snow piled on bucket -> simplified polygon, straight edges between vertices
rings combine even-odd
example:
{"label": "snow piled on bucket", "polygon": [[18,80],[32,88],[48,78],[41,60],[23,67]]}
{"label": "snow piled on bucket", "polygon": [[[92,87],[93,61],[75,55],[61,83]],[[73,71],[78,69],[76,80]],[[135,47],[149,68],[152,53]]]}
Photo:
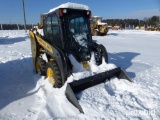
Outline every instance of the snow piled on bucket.
{"label": "snow piled on bucket", "polygon": [[73,66],[72,75],[68,78],[67,82],[72,82],[73,80],[77,80],[91,76],[92,76],[99,73],[111,70],[117,67],[113,64],[107,64],[104,59],[103,57],[102,64],[98,66],[97,67],[94,55],[94,53],[91,54],[91,55],[91,59],[92,60],[88,61],[89,67],[88,69],[83,68],[83,67],[82,63],[77,62],[73,55],[71,53],[69,56],[71,62]]}
{"label": "snow piled on bucket", "polygon": [[86,5],[74,3],[69,2],[67,3],[61,4],[61,5],[50,10],[48,13],[52,12],[60,8],[65,8],[78,9],[85,10],[89,10],[89,7]]}

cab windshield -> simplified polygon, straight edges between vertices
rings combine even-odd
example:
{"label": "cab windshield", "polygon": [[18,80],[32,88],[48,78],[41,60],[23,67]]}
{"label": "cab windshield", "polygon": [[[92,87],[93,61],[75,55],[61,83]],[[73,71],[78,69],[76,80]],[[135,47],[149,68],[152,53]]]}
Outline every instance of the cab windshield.
{"label": "cab windshield", "polygon": [[76,18],[72,18],[69,23],[69,27],[70,33],[71,31],[74,35],[78,35],[87,34],[88,32],[89,31],[87,22],[89,22],[83,17],[74,17]]}
{"label": "cab windshield", "polygon": [[89,29],[90,31],[89,26],[89,22],[87,18],[80,16],[72,16],[71,18],[70,16],[69,23],[69,31],[71,35],[74,40],[79,46],[79,47],[83,47],[84,50],[88,48],[88,45],[87,47],[89,40]]}

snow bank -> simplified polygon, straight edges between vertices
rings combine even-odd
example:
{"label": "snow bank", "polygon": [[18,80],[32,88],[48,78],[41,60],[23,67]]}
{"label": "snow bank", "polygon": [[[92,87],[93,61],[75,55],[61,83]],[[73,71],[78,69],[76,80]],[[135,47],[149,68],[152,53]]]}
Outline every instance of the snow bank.
{"label": "snow bank", "polygon": [[69,2],[64,4],[63,4],[55,8],[51,9],[48,13],[52,12],[60,8],[65,8],[78,9],[85,10],[89,10],[89,7],[85,5],[81,4],[73,3]]}
{"label": "snow bank", "polygon": [[[24,119],[29,120],[42,120],[63,119],[67,120],[74,119],[85,119],[89,120],[94,119],[98,120],[111,119],[142,119],[153,120],[151,119],[160,120],[160,97],[160,86],[159,88],[160,80],[160,57],[159,55],[160,51],[159,46],[160,32],[152,31],[138,31],[134,30],[110,31],[107,36],[101,36],[92,37],[100,43],[106,46],[109,53],[109,63],[115,63],[113,64],[106,64],[104,63],[100,66],[95,66],[95,62],[93,58],[89,63],[91,66],[89,72],[83,69],[82,69],[81,73],[77,73],[75,67],[74,74],[68,78],[67,82],[91,75],[105,70],[114,68],[115,66],[120,66],[126,70],[128,75],[134,80],[134,84],[122,79],[113,78],[109,81],[87,89],[81,92],[76,94],[79,99],[79,103],[86,114],[81,114],[66,98],[64,94],[66,83],[61,89],[54,88],[49,84],[48,79],[44,79],[44,78],[34,74],[31,55],[30,42],[29,36],[23,31],[4,31],[0,31],[0,103],[0,119],[4,120],[9,119],[16,120],[20,120]],[[77,65],[77,69],[80,68],[77,63],[73,60],[72,63]]]}

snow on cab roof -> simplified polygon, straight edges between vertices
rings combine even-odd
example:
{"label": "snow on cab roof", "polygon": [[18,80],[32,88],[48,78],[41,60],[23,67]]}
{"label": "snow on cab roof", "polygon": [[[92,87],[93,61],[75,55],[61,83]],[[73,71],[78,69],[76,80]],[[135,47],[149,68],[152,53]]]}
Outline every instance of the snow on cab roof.
{"label": "snow on cab roof", "polygon": [[52,12],[60,8],[65,8],[78,9],[85,10],[89,10],[89,7],[86,5],[74,3],[68,2],[67,3],[61,4],[61,5],[50,10],[48,13]]}

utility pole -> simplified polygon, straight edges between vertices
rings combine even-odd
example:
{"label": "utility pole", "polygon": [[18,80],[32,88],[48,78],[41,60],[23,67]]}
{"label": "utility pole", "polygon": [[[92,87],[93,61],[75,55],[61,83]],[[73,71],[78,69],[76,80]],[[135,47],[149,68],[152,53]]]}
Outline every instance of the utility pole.
{"label": "utility pole", "polygon": [[17,22],[17,30],[19,30],[19,24]]}
{"label": "utility pole", "polygon": [[25,32],[27,32],[26,27],[26,22],[25,9],[24,4],[24,0],[22,0],[23,11],[24,17],[24,26]]}
{"label": "utility pole", "polygon": [[[159,16],[159,23],[160,21],[160,14]],[[160,9],[159,10],[160,12]]]}
{"label": "utility pole", "polygon": [[3,30],[3,25],[1,23],[1,30]]}

